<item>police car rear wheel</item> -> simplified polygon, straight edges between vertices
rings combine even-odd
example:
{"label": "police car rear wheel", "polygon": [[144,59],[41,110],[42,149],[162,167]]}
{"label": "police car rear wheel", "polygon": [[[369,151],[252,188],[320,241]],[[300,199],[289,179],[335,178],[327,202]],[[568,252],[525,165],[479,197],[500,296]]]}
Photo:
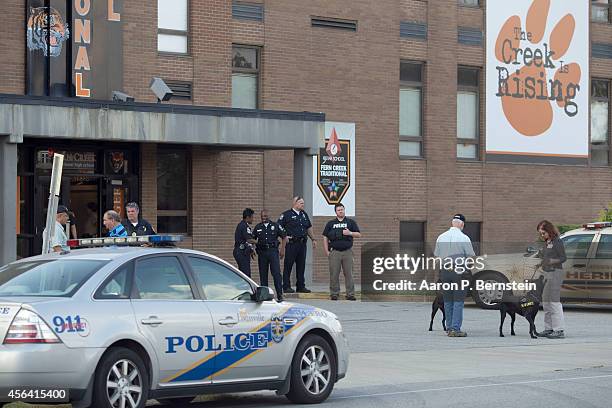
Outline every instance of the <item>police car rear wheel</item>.
{"label": "police car rear wheel", "polygon": [[[473,299],[477,306],[483,309],[499,309],[499,303],[502,299],[504,292],[501,290],[478,290],[474,289],[472,295]],[[492,284],[507,283],[508,281],[502,274],[495,272],[485,272],[475,278],[482,281],[486,284]]]}
{"label": "police car rear wheel", "polygon": [[148,398],[149,388],[149,381],[147,372],[144,364],[139,355],[130,349],[122,348],[113,348],[103,358],[96,374],[94,386],[94,393],[93,406],[101,408],[143,408]]}
{"label": "police car rear wheel", "polygon": [[309,335],[300,342],[293,358],[291,370],[291,383],[289,392],[287,395],[288,399],[295,403],[319,403],[325,400],[329,396],[333,389],[336,378],[336,361],[331,347],[326,340],[321,337],[314,335]]}

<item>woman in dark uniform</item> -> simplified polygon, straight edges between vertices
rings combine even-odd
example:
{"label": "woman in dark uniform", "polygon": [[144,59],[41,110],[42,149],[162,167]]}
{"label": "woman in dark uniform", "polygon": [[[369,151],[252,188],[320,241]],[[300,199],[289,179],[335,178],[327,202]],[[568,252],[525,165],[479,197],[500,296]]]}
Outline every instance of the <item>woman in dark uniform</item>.
{"label": "woman in dark uniform", "polygon": [[559,230],[550,222],[545,220],[538,223],[537,229],[544,243],[541,253],[542,261],[541,266],[544,272],[545,284],[543,291],[542,298],[544,313],[545,330],[541,333],[537,333],[538,337],[557,338],[564,338],[564,318],[562,305],[560,301],[560,292],[564,277],[564,271],[561,266],[566,259],[565,251],[563,243],[559,237]]}

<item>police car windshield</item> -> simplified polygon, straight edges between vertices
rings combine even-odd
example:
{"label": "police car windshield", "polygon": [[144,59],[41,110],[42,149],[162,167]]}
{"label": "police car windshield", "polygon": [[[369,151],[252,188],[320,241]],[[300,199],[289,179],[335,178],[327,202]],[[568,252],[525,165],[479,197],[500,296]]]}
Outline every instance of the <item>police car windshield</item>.
{"label": "police car windshield", "polygon": [[0,297],[19,296],[64,297],[71,297],[82,285],[86,281],[108,261],[98,260],[79,260],[59,259],[60,260],[26,262],[10,264],[0,268]]}

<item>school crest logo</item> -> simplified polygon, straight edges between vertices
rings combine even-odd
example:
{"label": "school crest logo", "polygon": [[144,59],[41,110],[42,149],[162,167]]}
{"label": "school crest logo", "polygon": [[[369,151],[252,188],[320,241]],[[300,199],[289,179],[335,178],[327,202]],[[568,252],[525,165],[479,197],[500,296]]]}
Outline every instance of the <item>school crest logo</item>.
{"label": "school crest logo", "polygon": [[70,34],[68,25],[57,10],[50,6],[48,14],[46,7],[39,7],[35,8],[30,8],[30,12],[27,24],[27,42],[29,51],[42,50],[44,56],[59,57],[62,51],[63,43],[68,39]]}
{"label": "school crest logo", "polygon": [[110,155],[110,164],[112,171],[116,174],[120,173],[123,169],[125,162],[124,157],[124,153],[122,152],[111,152]]}
{"label": "school crest logo", "polygon": [[271,317],[271,325],[270,327],[272,340],[276,343],[280,343],[283,340],[286,330],[284,321],[282,317],[277,315]]}

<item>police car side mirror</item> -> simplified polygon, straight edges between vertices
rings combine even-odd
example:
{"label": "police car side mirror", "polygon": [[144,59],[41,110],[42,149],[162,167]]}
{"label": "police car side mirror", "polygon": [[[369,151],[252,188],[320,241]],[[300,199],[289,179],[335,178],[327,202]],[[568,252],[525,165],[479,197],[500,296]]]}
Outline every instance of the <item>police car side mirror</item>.
{"label": "police car side mirror", "polygon": [[271,288],[264,286],[260,286],[256,288],[255,299],[256,302],[260,302],[269,301],[274,299],[274,292]]}

